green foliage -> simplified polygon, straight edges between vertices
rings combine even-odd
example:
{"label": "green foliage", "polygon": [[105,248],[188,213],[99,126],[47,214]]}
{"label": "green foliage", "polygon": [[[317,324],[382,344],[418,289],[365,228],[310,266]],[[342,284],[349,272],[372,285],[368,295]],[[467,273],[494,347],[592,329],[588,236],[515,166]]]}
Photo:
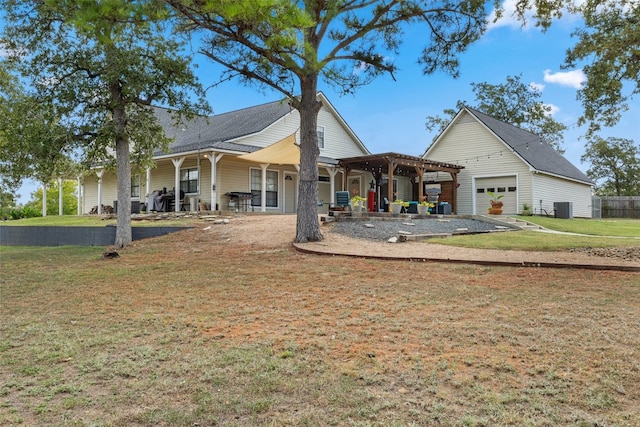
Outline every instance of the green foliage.
{"label": "green foliage", "polygon": [[600,129],[601,125],[612,127],[620,120],[622,113],[628,109],[630,100],[640,93],[640,54],[638,48],[640,37],[640,2],[629,0],[603,2],[596,0],[589,0],[576,6],[576,11],[583,14],[584,25],[572,34],[579,39],[575,46],[568,50],[565,61],[565,68],[581,67],[587,78],[585,83],[578,93],[578,98],[582,101],[584,113],[578,124],[589,123],[588,135],[592,135]]}
{"label": "green foliage", "polygon": [[[208,111],[202,90],[190,67],[190,58],[185,53],[184,45],[167,27],[169,14],[165,4],[156,0],[129,1],[121,0],[76,2],[71,0],[33,2],[26,0],[0,0],[0,4],[6,11],[6,24],[3,35],[11,64],[29,81],[39,103],[53,106],[56,127],[66,130],[64,138],[55,138],[57,147],[79,153],[83,165],[107,164],[115,160],[117,165],[118,200],[122,206],[130,206],[129,187],[132,161],[142,167],[150,166],[153,153],[156,148],[167,149],[169,141],[149,107],[158,103],[177,110],[177,116],[189,117],[199,112]],[[115,245],[122,248],[131,242],[130,212],[125,208],[119,210]],[[40,181],[47,182],[51,176],[41,176]],[[47,140],[39,135],[38,141]]]}
{"label": "green foliage", "polygon": [[596,190],[598,195],[632,196],[640,194],[640,155],[638,148],[632,140],[621,138],[610,138],[606,139],[595,137],[590,139],[581,160],[590,162],[591,166],[587,171],[587,176],[598,183]]}
{"label": "green foliage", "polygon": [[[417,58],[425,74],[443,71],[457,77],[459,72],[458,55],[483,35],[487,25],[487,3],[474,0],[440,0],[428,2],[413,0],[368,1],[362,0],[343,2],[329,1],[241,0],[224,2],[217,0],[167,0],[184,22],[183,27],[203,36],[200,53],[226,68],[217,82],[235,78],[245,83],[270,88],[284,95],[286,99],[300,114],[301,153],[300,176],[300,200],[298,214],[297,242],[322,240],[316,208],[318,151],[316,133],[317,115],[321,107],[316,97],[320,78],[342,94],[351,94],[381,75],[394,77],[397,67],[394,62],[405,35],[404,28],[409,25],[424,30],[424,47]],[[541,7],[536,16],[543,22],[556,12],[553,7],[548,10]],[[519,1],[517,8],[521,15],[532,5]],[[496,0],[491,3],[500,11],[500,2]],[[538,2],[533,8],[545,3]]]}
{"label": "green foliage", "polygon": [[551,107],[541,100],[541,90],[522,83],[520,74],[517,76],[507,76],[506,82],[499,84],[492,84],[485,82],[471,84],[476,99],[474,104],[458,101],[455,109],[445,109],[442,116],[428,116],[425,125],[427,130],[441,133],[461,108],[469,106],[504,122],[517,126],[541,137],[562,154],[561,143],[566,126],[550,117]]}
{"label": "green foliage", "polygon": [[[62,188],[63,202],[63,215],[77,215],[77,182],[64,179]],[[57,180],[47,190],[47,215],[59,215],[59,198],[60,190]],[[26,204],[27,206],[33,208],[35,211],[42,212],[43,200],[43,191],[41,187],[32,194],[33,200]]]}

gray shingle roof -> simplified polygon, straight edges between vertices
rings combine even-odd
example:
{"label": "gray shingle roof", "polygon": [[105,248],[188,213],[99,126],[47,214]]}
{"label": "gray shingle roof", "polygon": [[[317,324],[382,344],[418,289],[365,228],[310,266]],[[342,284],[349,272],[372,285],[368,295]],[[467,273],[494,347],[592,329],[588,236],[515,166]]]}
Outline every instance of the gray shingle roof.
{"label": "gray shingle roof", "polygon": [[252,152],[259,148],[248,145],[233,143],[232,140],[241,137],[258,133],[292,111],[291,107],[284,101],[276,101],[260,105],[208,117],[198,116],[184,123],[176,125],[170,110],[154,106],[154,112],[166,135],[175,140],[170,146],[169,153],[174,153],[190,151],[201,149],[220,149],[243,152]]}
{"label": "gray shingle roof", "polygon": [[503,122],[474,109],[466,107],[467,110],[487,127],[535,170],[561,176],[591,184],[594,184],[590,179],[550,145],[539,136],[507,123]]}

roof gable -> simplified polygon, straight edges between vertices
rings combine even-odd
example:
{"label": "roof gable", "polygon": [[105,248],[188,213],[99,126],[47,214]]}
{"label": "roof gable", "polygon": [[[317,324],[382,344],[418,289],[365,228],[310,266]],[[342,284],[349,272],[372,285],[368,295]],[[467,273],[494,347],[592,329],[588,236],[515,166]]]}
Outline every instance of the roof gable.
{"label": "roof gable", "polygon": [[[465,106],[449,124],[448,128],[454,125],[461,116],[466,112],[487,128],[490,132],[507,146],[532,168],[537,171],[567,178],[590,184],[594,184],[587,176],[539,136],[520,128],[496,119],[477,110]],[[447,132],[446,128],[444,131],[427,151],[427,153],[440,141]]]}
{"label": "roof gable", "polygon": [[183,152],[193,150],[209,148],[215,148],[244,151],[255,151],[246,144],[235,144],[229,141],[245,136],[259,133],[292,111],[292,107],[283,101],[275,101],[269,103],[208,117],[198,116],[178,124],[172,116],[174,112],[165,108],[153,107],[154,113],[164,130],[166,135],[174,140],[170,145],[170,152]]}
{"label": "roof gable", "polygon": [[[159,107],[152,107],[156,116],[166,135],[174,140],[170,145],[170,153],[186,152],[201,149],[216,149],[243,152],[252,152],[262,148],[251,145],[235,142],[240,138],[260,133],[294,111],[287,101],[281,100],[207,117],[203,116],[197,116],[188,121],[178,124],[172,116],[173,111]],[[323,105],[336,119],[362,152],[368,153],[367,149],[361,141],[325,96],[319,91],[318,98]]]}

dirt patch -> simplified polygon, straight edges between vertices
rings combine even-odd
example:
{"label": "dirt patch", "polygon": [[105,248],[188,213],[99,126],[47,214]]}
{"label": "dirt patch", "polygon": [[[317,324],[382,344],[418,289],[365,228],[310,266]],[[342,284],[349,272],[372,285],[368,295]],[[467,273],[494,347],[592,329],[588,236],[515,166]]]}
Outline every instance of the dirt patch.
{"label": "dirt patch", "polygon": [[[323,224],[322,228],[324,237],[323,241],[296,245],[303,249],[325,253],[379,257],[450,260],[486,262],[495,261],[530,265],[543,264],[565,264],[605,266],[640,267],[640,247],[602,249],[594,248],[586,248],[578,250],[554,251],[535,251],[499,250],[464,248],[438,244],[437,240],[391,243],[355,238],[345,235],[330,232],[332,224]],[[295,236],[297,216],[293,215],[242,215],[227,217],[228,222],[221,223],[221,218],[213,218],[207,223],[197,222],[194,230],[184,237],[198,241],[212,233],[220,234],[221,238],[238,243],[268,247],[287,247],[291,245]]]}
{"label": "dirt patch", "polygon": [[[102,248],[61,248],[11,249],[0,256],[2,309],[0,313],[0,379],[0,425],[88,425],[175,426],[214,425],[640,425],[637,351],[640,341],[638,274],[628,272],[516,268],[307,255],[291,250],[296,217],[250,215],[227,218],[229,223],[197,220],[193,229],[135,242],[114,259],[103,259]],[[370,242],[329,234],[321,244],[374,250]],[[374,246],[408,251],[415,243]]]}

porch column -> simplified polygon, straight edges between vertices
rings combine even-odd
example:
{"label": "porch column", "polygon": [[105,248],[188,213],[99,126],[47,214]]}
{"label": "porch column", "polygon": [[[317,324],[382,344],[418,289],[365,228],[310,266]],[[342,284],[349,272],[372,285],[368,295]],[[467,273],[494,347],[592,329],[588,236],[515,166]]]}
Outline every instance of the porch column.
{"label": "porch column", "polygon": [[82,189],[83,191],[81,180],[81,176],[77,176],[77,215],[82,215]]}
{"label": "porch column", "polygon": [[63,187],[63,181],[61,177],[58,178],[59,196],[59,206],[58,215],[61,216],[63,215],[63,190],[62,185]]}
{"label": "porch column", "polygon": [[419,203],[423,201],[424,194],[423,196],[424,189],[423,180],[423,176],[426,172],[426,169],[421,167],[415,167],[416,171],[418,175],[419,179],[418,184],[419,182],[418,193],[418,201]]}
{"label": "porch column", "polygon": [[216,210],[217,205],[218,205],[216,184],[217,168],[217,164],[224,155],[223,153],[217,154],[212,151],[211,153],[204,156],[210,161],[211,165],[211,187],[210,191],[211,209],[212,211]]}
{"label": "porch column", "polygon": [[[458,173],[451,173],[451,175],[453,179],[453,196],[452,205],[453,203],[452,210],[452,214],[457,214],[457,203],[458,199],[457,198],[458,184],[457,177]],[[474,211],[475,209],[475,201],[474,203]]]}
{"label": "porch column", "polygon": [[146,168],[145,189],[146,190],[145,197],[146,213],[150,213],[149,199],[151,184],[151,168]]}
{"label": "porch column", "polygon": [[260,164],[262,174],[261,177],[261,212],[266,212],[266,176],[267,168],[270,164]]}
{"label": "porch column", "polygon": [[390,157],[386,157],[387,162],[388,166],[387,168],[388,172],[388,192],[387,196],[390,204],[394,201],[393,194],[393,186],[394,172],[396,167],[396,163],[394,158]]}
{"label": "porch column", "polygon": [[335,204],[335,177],[339,171],[339,169],[335,167],[325,167],[325,168],[329,174],[330,178],[330,206],[336,205]]}
{"label": "porch column", "polygon": [[42,202],[42,215],[43,217],[47,216],[47,187],[46,183],[43,183],[42,186],[42,191],[43,195]]}
{"label": "porch column", "polygon": [[103,213],[102,210],[102,178],[105,171],[104,169],[96,171],[96,172],[98,179],[98,204],[97,208],[98,212],[99,215]]}
{"label": "porch column", "polygon": [[174,211],[179,213],[180,209],[180,168],[184,161],[185,157],[177,158],[172,159],[175,169],[174,192]]}

